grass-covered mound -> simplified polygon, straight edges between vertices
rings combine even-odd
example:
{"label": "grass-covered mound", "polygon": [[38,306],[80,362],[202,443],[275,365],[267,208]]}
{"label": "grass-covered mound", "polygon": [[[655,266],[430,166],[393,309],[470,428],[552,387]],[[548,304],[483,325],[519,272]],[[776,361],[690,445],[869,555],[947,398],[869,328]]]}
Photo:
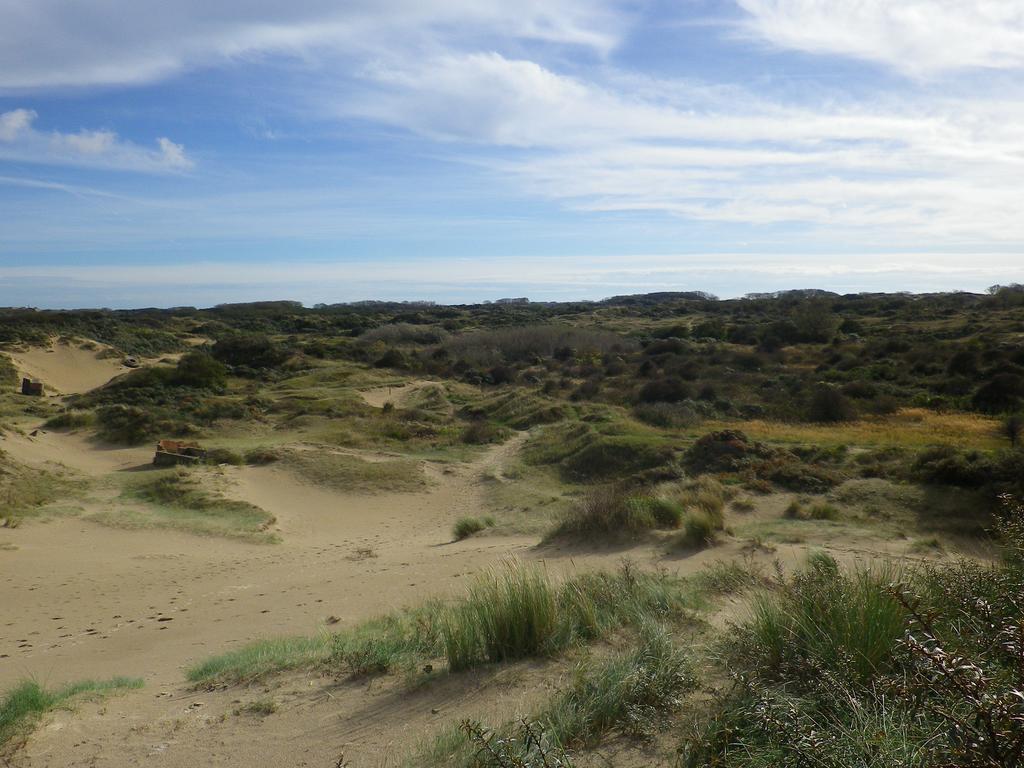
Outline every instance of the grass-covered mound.
{"label": "grass-covered mound", "polygon": [[287,451],[280,464],[311,483],[344,491],[365,493],[385,491],[390,492],[410,492],[424,489],[428,482],[418,461],[403,459],[392,459],[377,461],[367,461],[356,456],[335,452],[326,447]]}
{"label": "grass-covered mound", "polygon": [[661,473],[668,476],[673,476],[674,451],[671,442],[649,431],[633,430],[627,421],[612,421],[607,423],[567,422],[550,426],[534,434],[523,448],[522,456],[524,461],[535,466],[557,466],[565,481],[584,483],[629,477],[642,473]]}
{"label": "grass-covered mound", "polygon": [[0,450],[0,519],[6,520],[8,525],[16,524],[20,519],[38,514],[43,508],[69,494],[84,487],[84,482],[67,471],[59,469],[46,470],[28,467],[18,462],[6,452]]}
{"label": "grass-covered mound", "polygon": [[176,529],[198,534],[223,536],[261,543],[277,542],[277,537],[267,530],[276,521],[273,515],[250,503],[226,498],[205,486],[199,477],[192,471],[180,468],[172,470],[149,473],[142,479],[130,482],[121,496],[124,502],[137,502],[129,509],[117,509],[95,515],[93,519],[113,526],[133,528],[154,527]]}

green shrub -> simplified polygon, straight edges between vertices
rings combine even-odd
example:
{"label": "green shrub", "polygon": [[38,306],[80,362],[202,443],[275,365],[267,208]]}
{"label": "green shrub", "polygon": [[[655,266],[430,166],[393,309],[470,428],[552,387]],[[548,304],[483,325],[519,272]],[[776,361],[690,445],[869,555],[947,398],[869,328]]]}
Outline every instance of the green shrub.
{"label": "green shrub", "polygon": [[334,668],[343,668],[355,676],[382,674],[403,668],[411,669],[425,658],[432,658],[440,653],[442,624],[446,609],[440,602],[429,602],[421,607],[365,621],[351,630],[333,636],[329,663]]}
{"label": "green shrub", "polygon": [[475,666],[483,660],[494,662],[547,653],[557,629],[557,591],[541,568],[514,562],[499,571],[491,571],[478,578],[471,586],[465,601],[453,608],[447,617],[442,631],[444,646],[450,669],[457,671]]}
{"label": "green shrub", "polygon": [[149,410],[137,406],[115,405],[107,405],[96,410],[97,435],[102,439],[110,442],[137,445],[155,437],[160,431],[160,422]]}
{"label": "green shrub", "polygon": [[672,447],[653,442],[648,438],[624,436],[600,436],[562,461],[563,470],[567,477],[575,481],[586,482],[634,474],[642,471],[666,466],[671,463],[673,456]]}
{"label": "green shrub", "polygon": [[813,422],[833,423],[851,420],[856,417],[856,412],[851,403],[839,389],[831,386],[821,385],[815,389],[808,407],[808,419]]}
{"label": "green shrub", "polygon": [[816,520],[837,520],[840,515],[839,510],[833,505],[827,502],[817,502],[812,505],[808,511],[809,519]]}
{"label": "green shrub", "polygon": [[186,673],[187,679],[193,683],[206,686],[249,683],[261,678],[270,673],[309,666],[327,659],[331,648],[330,638],[325,634],[310,638],[304,637],[279,638],[256,641],[240,648],[208,659],[189,668]]}
{"label": "green shrub", "polygon": [[206,462],[213,465],[226,464],[240,466],[246,463],[246,459],[240,454],[228,448],[212,448],[207,451]]}
{"label": "green shrub", "polygon": [[890,669],[896,641],[902,637],[907,613],[887,588],[898,579],[898,573],[891,567],[860,568],[848,575],[840,573],[833,559],[817,554],[809,563],[809,570],[799,575],[779,594],[760,596],[754,603],[751,621],[746,625],[748,652],[754,653],[766,675],[782,675],[793,669],[806,670],[800,674],[813,674],[813,669],[822,668],[842,677],[864,682]]}
{"label": "green shrub", "polygon": [[178,362],[173,377],[174,382],[183,386],[216,390],[221,390],[225,387],[227,379],[227,369],[222,363],[206,352],[200,351],[193,351],[183,356]]}
{"label": "green shrub", "polygon": [[255,448],[246,452],[244,456],[244,460],[246,464],[260,466],[270,464],[278,461],[282,458],[280,452],[272,448]]}
{"label": "green shrub", "polygon": [[666,529],[678,528],[682,525],[685,514],[683,506],[675,501],[658,497],[637,497],[637,500],[646,504],[653,518],[656,527]]}
{"label": "green shrub", "polygon": [[95,420],[95,416],[91,411],[73,410],[67,410],[49,419],[44,423],[44,427],[56,430],[69,430],[83,428],[91,426]]}
{"label": "green shrub", "polygon": [[289,352],[268,337],[261,334],[234,334],[218,339],[212,350],[212,356],[218,361],[237,368],[258,369],[271,369],[280,366],[288,358]]}
{"label": "green shrub", "polygon": [[490,731],[474,721],[463,721],[459,731],[444,734],[435,742],[429,756],[420,756],[416,763],[479,768],[571,768],[572,762],[564,749],[597,745],[607,733],[617,731],[628,737],[650,737],[662,728],[696,683],[688,657],[674,645],[668,632],[656,626],[644,626],[638,647],[599,662],[587,659],[578,666],[571,685],[552,699],[530,718]]}
{"label": "green shrub", "polygon": [[681,531],[672,539],[671,546],[676,549],[699,549],[715,543],[720,526],[704,511],[697,510],[688,513]]}
{"label": "green shrub", "polygon": [[681,703],[683,695],[695,688],[695,680],[689,660],[674,644],[668,632],[656,626],[642,627],[640,644],[634,649],[617,655],[605,662],[578,670],[573,685],[549,704],[537,718],[544,730],[556,743],[566,747],[587,746],[597,743],[602,735],[614,729],[634,737],[654,734]]}
{"label": "green shrub", "polygon": [[463,443],[474,445],[481,445],[501,442],[509,436],[510,430],[501,426],[485,420],[473,420],[463,431],[460,438]]}
{"label": "green shrub", "polygon": [[457,520],[453,528],[453,537],[458,541],[480,532],[494,525],[494,519],[489,517],[481,518],[470,517],[466,516]]}
{"label": "green shrub", "polygon": [[12,386],[18,383],[18,372],[10,358],[6,355],[0,353],[0,385],[8,386]]}
{"label": "green shrub", "polygon": [[566,511],[550,535],[616,536],[626,534],[634,534],[657,528],[679,528],[683,517],[683,508],[676,501],[641,493],[632,493],[618,486],[602,486],[587,490],[580,500]]}

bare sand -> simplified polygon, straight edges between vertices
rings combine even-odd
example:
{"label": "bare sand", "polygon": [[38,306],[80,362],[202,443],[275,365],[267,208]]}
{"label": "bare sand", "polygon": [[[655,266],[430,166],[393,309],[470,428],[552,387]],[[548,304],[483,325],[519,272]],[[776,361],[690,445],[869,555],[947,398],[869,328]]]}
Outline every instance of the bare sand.
{"label": "bare sand", "polygon": [[[160,530],[118,530],[72,516],[0,530],[0,690],[29,675],[50,686],[81,679],[127,675],[145,678],[146,688],[49,715],[11,762],[11,766],[235,766],[239,767],[334,766],[342,754],[350,767],[396,765],[394,758],[446,724],[471,716],[501,720],[550,692],[560,673],[531,662],[445,678],[413,692],[395,678],[367,682],[337,681],[314,672],[284,675],[263,686],[208,692],[191,691],[183,677],[189,665],[262,637],[315,633],[329,621],[335,630],[432,596],[459,593],[470,576],[510,555],[543,560],[557,572],[617,564],[626,554],[636,562],[691,574],[714,560],[741,556],[739,541],[688,556],[669,558],[657,546],[593,549],[536,545],[536,537],[487,535],[451,542],[451,526],[458,517],[485,509],[483,474],[499,475],[526,437],[520,435],[471,462],[443,470],[429,465],[430,486],[414,493],[351,494],[307,484],[280,467],[226,468],[224,481],[230,495],[257,504],[277,516],[282,544],[260,545]],[[150,462],[151,448],[106,448],[75,434],[41,433],[36,438],[7,434],[0,445],[24,462],[40,466],[59,463],[93,478],[139,470]],[[235,713],[244,703],[270,698],[278,710],[267,717]],[[804,548],[787,546],[771,556],[795,562]],[[103,501],[86,501],[86,512],[102,510]]]}
{"label": "bare sand", "polygon": [[[440,699],[387,693],[388,684],[355,687],[318,679],[283,678],[297,690],[281,694],[287,706],[266,721],[225,724],[218,718],[253,691],[193,694],[184,683],[184,669],[197,661],[261,637],[315,633],[329,618],[338,628],[436,595],[460,590],[467,577],[513,553],[530,558],[533,539],[519,536],[488,536],[452,543],[450,529],[457,516],[478,513],[483,503],[482,471],[499,468],[519,447],[521,436],[450,472],[430,471],[435,482],[421,493],[346,494],[309,485],[279,468],[230,468],[227,479],[235,497],[254,502],[278,516],[282,545],[258,545],[160,530],[128,531],[105,527],[77,517],[27,523],[17,529],[0,529],[0,542],[16,549],[0,549],[0,587],[4,596],[0,632],[0,689],[28,675],[52,686],[79,679],[127,675],[144,677],[147,688],[81,708],[80,714],[57,713],[50,716],[11,764],[29,766],[126,765],[319,765],[338,748],[375,756],[396,728],[407,736],[437,721],[438,700],[472,708],[474,699],[465,688],[468,680],[445,683]],[[7,434],[0,445],[26,463],[42,466],[59,463],[91,477],[136,470],[149,462],[150,448],[111,449],[74,434],[40,433],[36,438]],[[257,745],[253,728],[274,724],[278,731],[262,733]],[[304,750],[318,754],[309,764],[295,757]],[[97,511],[102,502],[89,501],[84,511]],[[379,718],[396,706],[396,720]],[[401,714],[412,706],[421,719]]]}
{"label": "bare sand", "polygon": [[115,377],[130,370],[123,366],[121,358],[101,356],[108,348],[92,342],[93,349],[84,349],[75,343],[68,344],[55,342],[46,347],[33,347],[20,351],[7,351],[20,376],[40,381],[44,384],[47,394],[67,395],[84,393],[105,384]]}

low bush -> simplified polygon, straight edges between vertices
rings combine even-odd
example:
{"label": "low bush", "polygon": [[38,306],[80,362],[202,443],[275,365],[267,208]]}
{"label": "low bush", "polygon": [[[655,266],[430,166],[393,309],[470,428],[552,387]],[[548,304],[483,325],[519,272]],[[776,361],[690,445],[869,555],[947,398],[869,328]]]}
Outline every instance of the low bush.
{"label": "low bush", "polygon": [[693,549],[701,549],[714,543],[721,528],[707,513],[697,510],[687,514],[682,530],[672,539],[671,548],[676,549],[686,550]]}
{"label": "low bush", "polygon": [[659,443],[645,437],[619,436],[599,436],[575,453],[571,454],[562,462],[563,472],[571,480],[585,482],[623,476],[663,467],[673,462],[673,452],[671,446]]}
{"label": "low bush", "polygon": [[149,410],[138,406],[118,405],[107,405],[96,410],[97,436],[103,440],[115,443],[134,445],[142,443],[154,437],[161,432],[161,421]]}
{"label": "low bush", "polygon": [[724,430],[707,434],[698,439],[686,453],[686,465],[695,472],[732,472],[742,470],[752,459],[772,456],[772,451],[767,446],[749,439],[746,434],[738,430]]}
{"label": "low bush", "polygon": [[686,401],[677,403],[658,402],[654,403],[641,403],[634,407],[633,414],[640,421],[653,426],[674,429],[681,429],[695,426],[699,424],[705,416],[707,409]]}
{"label": "low bush", "polygon": [[44,427],[56,430],[70,430],[84,428],[92,426],[95,421],[95,416],[91,411],[77,410],[67,410],[50,418],[44,423]]}
{"label": "low bush", "polygon": [[487,517],[482,518],[470,517],[469,516],[458,519],[453,527],[453,537],[458,541],[480,532],[495,524],[493,518]]}
{"label": "low bush", "polygon": [[603,736],[614,729],[632,737],[653,735],[681,703],[683,695],[695,688],[695,679],[690,662],[683,652],[675,647],[668,632],[655,626],[642,627],[640,642],[635,649],[619,654],[603,663],[580,669],[572,686],[552,701],[537,718],[551,738],[557,743],[566,747],[592,746]]}
{"label": "low bush", "polygon": [[680,504],[670,499],[630,491],[618,486],[602,486],[587,491],[580,500],[565,513],[551,535],[602,536],[614,536],[637,533],[657,528],[678,528],[683,518],[683,510]]}
{"label": "low bush", "polygon": [[270,464],[279,461],[282,457],[280,452],[272,448],[255,448],[246,452],[244,456],[244,460],[246,464],[260,466]]}
{"label": "low bush", "polygon": [[453,606],[447,615],[442,633],[445,652],[451,670],[466,669],[483,663],[553,653],[575,642],[595,639],[620,626],[638,626],[651,619],[663,620],[682,615],[693,600],[680,583],[663,574],[642,573],[627,565],[618,572],[588,574],[558,585],[550,580],[540,567],[514,562],[500,570],[492,571],[479,578],[470,588],[466,598]]}
{"label": "low bush", "polygon": [[502,442],[509,436],[510,430],[504,427],[485,420],[473,420],[462,432],[460,438],[463,443],[474,445],[482,445]]}
{"label": "low bush", "polygon": [[833,423],[852,420],[856,417],[856,411],[844,394],[837,388],[825,385],[821,385],[814,390],[808,407],[807,416],[810,421],[814,422]]}
{"label": "low bush", "polygon": [[808,670],[818,667],[840,676],[863,683],[891,668],[896,641],[903,635],[907,612],[887,590],[900,576],[892,567],[878,566],[873,569],[859,569],[848,575],[841,573],[829,556],[819,553],[808,562],[808,569],[794,577],[779,594],[760,596],[753,605],[753,616],[743,640],[745,653],[752,654],[765,676],[790,674],[795,669]]}
{"label": "low bush", "polygon": [[840,515],[838,508],[828,502],[820,501],[815,502],[806,507],[797,500],[793,500],[786,508],[783,513],[783,516],[788,519],[803,520],[826,520],[830,521],[837,520]]}

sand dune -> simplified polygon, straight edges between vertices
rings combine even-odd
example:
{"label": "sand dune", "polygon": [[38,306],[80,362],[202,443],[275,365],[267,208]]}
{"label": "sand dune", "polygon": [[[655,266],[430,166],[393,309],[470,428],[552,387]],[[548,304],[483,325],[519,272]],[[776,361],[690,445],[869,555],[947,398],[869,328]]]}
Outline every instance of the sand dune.
{"label": "sand dune", "polygon": [[102,357],[105,348],[97,344],[95,349],[84,349],[76,345],[55,342],[48,347],[34,347],[21,351],[7,351],[20,375],[43,382],[48,394],[79,394],[99,387],[127,370],[119,357]]}

